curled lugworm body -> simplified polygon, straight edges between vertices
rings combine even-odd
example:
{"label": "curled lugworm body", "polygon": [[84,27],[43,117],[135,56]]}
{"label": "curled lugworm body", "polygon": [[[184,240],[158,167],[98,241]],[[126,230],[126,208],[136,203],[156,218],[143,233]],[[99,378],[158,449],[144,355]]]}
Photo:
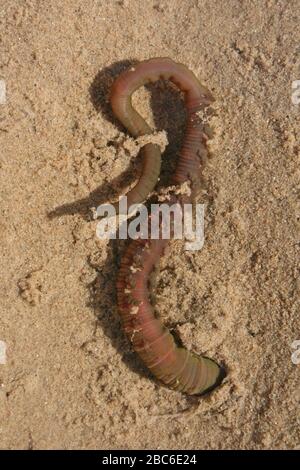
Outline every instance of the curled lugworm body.
{"label": "curled lugworm body", "polygon": [[[117,282],[118,308],[125,331],[134,348],[153,375],[170,388],[192,395],[201,394],[211,390],[221,383],[224,373],[223,369],[213,360],[196,354],[177,344],[172,334],[155,315],[153,307],[149,299],[149,277],[163,253],[168,241],[161,237],[157,239],[139,239],[130,241],[121,261]],[[132,95],[140,86],[162,79],[171,80],[184,94],[187,113],[187,123],[185,136],[174,175],[170,178],[170,184],[179,186],[188,181],[192,186],[191,196],[184,202],[193,198],[193,184],[199,176],[201,158],[207,153],[206,146],[207,134],[206,136],[198,113],[214,100],[209,91],[201,85],[193,73],[183,65],[176,63],[168,58],[156,58],[142,62],[121,74],[112,85],[111,100],[113,112],[134,137],[152,133],[152,129],[132,106]],[[143,147],[143,164],[142,173],[136,185],[127,193],[128,205],[143,202],[156,185],[160,173],[161,153],[159,146],[154,144],[148,144]],[[173,203],[179,200],[174,194],[166,203]]]}

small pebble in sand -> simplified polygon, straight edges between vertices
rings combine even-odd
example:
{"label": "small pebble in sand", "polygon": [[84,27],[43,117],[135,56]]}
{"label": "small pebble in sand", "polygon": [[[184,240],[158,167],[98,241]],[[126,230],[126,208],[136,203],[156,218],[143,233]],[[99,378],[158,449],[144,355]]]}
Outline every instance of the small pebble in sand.
{"label": "small pebble in sand", "polygon": [[0,340],[0,364],[6,364],[6,343],[4,341]]}
{"label": "small pebble in sand", "polygon": [[6,104],[6,85],[5,81],[0,79],[0,104]]}

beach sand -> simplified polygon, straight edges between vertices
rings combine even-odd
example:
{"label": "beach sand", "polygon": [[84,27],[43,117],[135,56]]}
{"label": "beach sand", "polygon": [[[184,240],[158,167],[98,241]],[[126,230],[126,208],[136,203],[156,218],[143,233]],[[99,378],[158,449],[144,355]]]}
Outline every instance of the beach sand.
{"label": "beach sand", "polygon": [[[3,85],[0,109],[0,261],[0,340],[3,348],[0,367],[0,447],[4,449],[290,449],[300,447],[300,362],[292,343],[300,339],[299,296],[299,150],[300,104],[292,103],[292,82],[300,79],[300,1],[267,0],[168,0],[70,1],[2,0],[0,15],[0,79]],[[203,398],[187,397],[157,384],[132,350],[121,329],[116,307],[116,273],[124,242],[98,240],[91,208],[117,198],[137,178],[140,162],[135,145],[112,114],[108,100],[111,82],[120,72],[140,60],[165,55],[189,67],[216,98],[208,121],[215,133],[209,143],[210,157],[203,163],[201,189],[197,202],[205,204],[205,243],[200,252],[185,251],[183,241],[173,241],[157,275],[156,307],[166,325],[176,330],[185,346],[216,359],[226,367],[227,376],[220,388]],[[158,131],[166,131],[169,143],[163,158],[162,183],[167,182],[184,135],[184,102],[175,89],[162,82],[137,92],[133,104]]]}

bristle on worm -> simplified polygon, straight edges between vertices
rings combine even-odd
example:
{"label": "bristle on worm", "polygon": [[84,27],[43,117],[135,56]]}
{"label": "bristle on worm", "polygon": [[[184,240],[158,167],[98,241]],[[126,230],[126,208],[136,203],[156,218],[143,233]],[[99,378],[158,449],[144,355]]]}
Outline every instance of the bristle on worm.
{"label": "bristle on worm", "polygon": [[[213,389],[220,384],[225,374],[223,369],[214,361],[206,357],[197,355],[183,347],[177,345],[173,336],[170,332],[155,315],[149,299],[148,282],[151,274],[163,253],[168,242],[165,238],[144,240],[140,239],[131,241],[122,258],[117,281],[118,310],[121,317],[124,329],[134,349],[156,378],[172,389],[192,395],[202,394]],[[163,79],[170,80],[184,93],[187,113],[187,123],[185,136],[174,175],[171,178],[170,185],[177,185],[195,181],[199,175],[201,156],[207,153],[206,144],[208,137],[204,131],[197,113],[212,103],[213,99],[209,91],[201,85],[194,74],[183,65],[168,58],[155,58],[140,63],[133,68],[125,71],[114,81],[111,92],[111,103],[113,111],[116,116],[134,137],[151,133],[152,129],[132,106],[132,94],[139,88],[147,83]],[[154,188],[159,178],[161,162],[161,152],[159,146],[154,144],[146,144],[143,148],[143,164],[142,173],[136,185],[127,193],[128,205],[143,202]],[[175,195],[165,201],[169,204],[178,200]],[[192,201],[194,195],[192,191],[185,201]]]}

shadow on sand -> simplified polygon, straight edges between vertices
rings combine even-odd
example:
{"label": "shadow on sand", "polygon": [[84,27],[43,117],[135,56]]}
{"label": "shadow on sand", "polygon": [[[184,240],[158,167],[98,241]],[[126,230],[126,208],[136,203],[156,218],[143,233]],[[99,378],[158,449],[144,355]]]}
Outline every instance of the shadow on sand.
{"label": "shadow on sand", "polygon": [[[126,340],[121,328],[118,316],[112,313],[116,311],[116,280],[120,254],[124,248],[124,243],[117,240],[111,240],[108,245],[107,257],[104,265],[92,267],[98,271],[97,279],[89,285],[91,297],[89,305],[93,308],[98,323],[108,337],[126,365],[132,370],[142,376],[150,377],[151,375],[135,353],[126,348]],[[176,157],[183,137],[185,125],[185,110],[181,94],[172,84],[162,81],[147,85],[151,98],[151,104],[156,130],[166,130],[169,144],[163,156],[161,176],[159,186],[167,186],[169,176],[174,170],[176,163]],[[79,214],[87,221],[91,220],[91,208],[111,200],[113,187],[117,187],[122,189],[134,182],[135,178],[131,170],[128,169],[109,183],[105,183],[93,191],[84,198],[57,207],[47,215],[51,219],[68,215]],[[98,72],[89,88],[90,98],[95,108],[104,118],[113,123],[115,127],[121,131],[126,132],[122,125],[117,121],[112,112],[108,99],[111,85],[114,79],[124,70],[138,62],[134,60],[125,60],[111,65]],[[107,145],[113,145],[112,141]]]}

